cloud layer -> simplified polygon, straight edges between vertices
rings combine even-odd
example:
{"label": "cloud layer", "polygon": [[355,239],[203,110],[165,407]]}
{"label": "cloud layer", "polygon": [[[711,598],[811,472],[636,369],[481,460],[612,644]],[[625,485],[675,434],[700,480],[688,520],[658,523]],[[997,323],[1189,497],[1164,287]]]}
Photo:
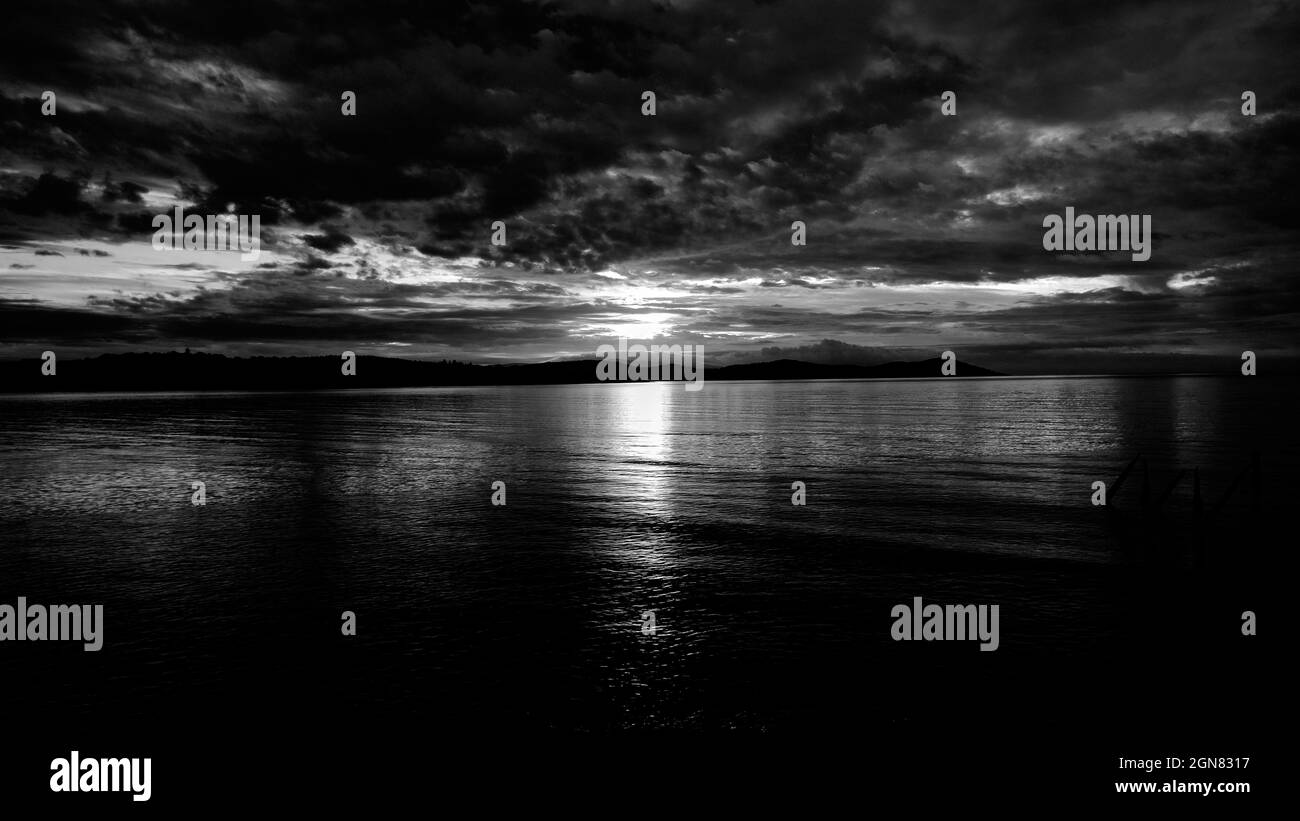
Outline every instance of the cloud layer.
{"label": "cloud layer", "polygon": [[[365,352],[485,360],[529,360],[590,354],[612,335],[702,343],[727,361],[789,356],[867,362],[956,350],[964,358],[1009,372],[1163,369],[1233,362],[1244,348],[1281,358],[1296,357],[1300,99],[1292,58],[1300,12],[1289,3],[1102,3],[1079,9],[1042,3],[778,2],[730,3],[504,2],[413,4],[368,2],[45,4],[15,17],[0,35],[0,339],[15,357],[52,347],[86,352],[187,347],[245,353]],[[1137,264],[1125,253],[1053,254],[1042,250],[1043,217],[1069,206],[1088,214],[1151,214],[1156,237],[1151,261]],[[179,204],[195,212],[260,214],[264,255],[254,263],[221,251],[153,251],[150,220]],[[941,116],[938,96],[957,92],[957,116]],[[807,223],[807,245],[790,245],[793,221]],[[42,116],[42,91],[56,93],[57,115]],[[1240,113],[1245,89],[1257,95],[1258,115]],[[356,93],[356,116],[341,115],[342,92]],[[656,93],[656,116],[642,116],[642,92]],[[495,220],[506,224],[506,246],[489,243]]]}

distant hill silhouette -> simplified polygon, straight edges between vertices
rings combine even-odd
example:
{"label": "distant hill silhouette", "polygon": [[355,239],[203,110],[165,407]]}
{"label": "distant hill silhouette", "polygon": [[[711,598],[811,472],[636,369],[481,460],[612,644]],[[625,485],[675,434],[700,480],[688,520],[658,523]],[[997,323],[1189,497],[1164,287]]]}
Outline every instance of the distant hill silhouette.
{"label": "distant hill silhouette", "polygon": [[[706,380],[780,380],[878,378],[928,378],[941,376],[942,360],[938,357],[916,362],[894,362],[871,366],[819,364],[787,359],[758,363],[733,365],[715,369],[706,369]],[[956,376],[979,377],[1006,376],[1000,373],[959,361],[955,363]]]}
{"label": "distant hill silhouette", "polygon": [[[597,382],[595,359],[525,364],[479,365],[453,361],[426,361],[359,355],[355,376],[343,376],[340,356],[231,358],[220,354],[167,352],[155,353],[107,354],[88,359],[59,359],[55,376],[42,376],[40,359],[0,362],[0,393],[198,390],[294,390],[465,385],[562,384]],[[897,362],[874,366],[816,364],[788,359],[705,369],[705,381],[877,378],[920,378],[941,376],[939,358],[916,362]],[[957,376],[997,376],[1001,374],[958,361]]]}

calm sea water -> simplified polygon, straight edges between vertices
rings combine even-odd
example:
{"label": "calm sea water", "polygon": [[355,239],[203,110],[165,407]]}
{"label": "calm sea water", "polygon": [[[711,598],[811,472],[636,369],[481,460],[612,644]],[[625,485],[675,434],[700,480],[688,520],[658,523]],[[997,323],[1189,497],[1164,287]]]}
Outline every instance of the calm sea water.
{"label": "calm sea water", "polygon": [[[1268,498],[1293,499],[1300,460],[1294,426],[1295,385],[1244,378],[1085,378],[709,384],[698,393],[677,384],[604,384],[289,394],[86,395],[0,398],[0,602],[104,603],[105,650],[91,654],[53,643],[5,643],[6,700],[65,717],[108,715],[157,722],[275,716],[304,721],[342,714],[505,730],[774,729],[919,721],[933,715],[997,720],[1011,713],[1059,716],[1062,700],[1075,710],[1122,711],[1133,697],[1114,676],[1144,673],[1154,689],[1192,675],[1191,647],[1204,654],[1198,665],[1253,670],[1238,641],[1239,612],[1259,597],[1251,578],[1135,567],[1089,500],[1093,480],[1112,481],[1132,456],[1144,454],[1158,488],[1180,468],[1199,467],[1207,499],[1217,499],[1254,449],[1263,452]],[[916,596],[935,603],[1000,604],[1001,649],[981,654],[973,643],[892,642],[889,609]],[[1185,483],[1166,502],[1174,518],[1190,507]],[[343,610],[357,613],[358,636],[339,635]],[[191,506],[191,481],[205,482],[207,506]],[[507,505],[491,505],[491,483],[506,482]],[[806,482],[807,506],[791,505],[793,481]],[[654,609],[657,631],[643,635],[642,612]]]}

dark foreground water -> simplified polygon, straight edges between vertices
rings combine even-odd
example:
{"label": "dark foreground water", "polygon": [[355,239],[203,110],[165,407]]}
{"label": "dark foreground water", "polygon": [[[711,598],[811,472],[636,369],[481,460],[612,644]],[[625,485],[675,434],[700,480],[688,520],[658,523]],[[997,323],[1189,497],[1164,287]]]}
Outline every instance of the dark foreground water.
{"label": "dark foreground water", "polygon": [[[111,722],[147,739],[152,732],[222,732],[260,744],[279,728],[363,726],[424,739],[451,734],[621,731],[672,728],[865,735],[901,729],[1034,727],[1063,735],[1182,720],[1248,735],[1271,719],[1263,638],[1240,635],[1242,610],[1269,611],[1260,568],[1295,539],[1258,525],[1296,496],[1299,471],[1294,385],[1249,378],[1093,378],[710,384],[694,394],[679,384],[582,385],[289,394],[0,397],[0,602],[103,603],[104,650],[88,654],[72,643],[0,642],[3,701],[57,750],[88,724]],[[1199,467],[1206,500],[1215,503],[1255,449],[1263,455],[1263,500],[1254,508],[1244,484],[1224,511],[1231,525],[1213,533],[1210,568],[1139,561],[1091,497],[1093,480],[1111,482],[1134,455],[1147,456],[1154,495],[1181,469]],[[917,596],[937,604],[999,604],[1000,649],[981,653],[974,642],[893,642],[890,609]],[[1192,507],[1187,477],[1163,506],[1172,541],[1183,540]],[[1141,481],[1135,472],[1113,503],[1137,507]],[[339,635],[343,610],[357,613],[358,636]],[[791,505],[792,481],[806,482],[807,506]],[[206,483],[206,506],[191,505],[191,481]],[[491,505],[492,482],[506,482],[506,506]],[[642,633],[645,610],[655,610],[655,634]]]}

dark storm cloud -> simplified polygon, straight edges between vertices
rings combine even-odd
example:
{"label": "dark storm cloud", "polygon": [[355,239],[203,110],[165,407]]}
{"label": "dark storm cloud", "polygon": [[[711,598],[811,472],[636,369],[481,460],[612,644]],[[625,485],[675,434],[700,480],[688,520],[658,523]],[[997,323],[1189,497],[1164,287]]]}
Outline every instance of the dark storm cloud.
{"label": "dark storm cloud", "polygon": [[[481,217],[508,217],[547,199],[566,176],[614,163],[631,148],[681,150],[697,158],[744,135],[745,155],[710,163],[728,177],[739,169],[764,208],[813,203],[826,188],[855,174],[859,158],[834,154],[822,135],[903,121],[920,106],[920,97],[937,89],[946,64],[928,60],[934,53],[885,36],[870,4],[847,3],[676,10],[648,5],[513,3],[417,8],[402,4],[400,14],[383,14],[383,4],[260,4],[219,16],[240,25],[211,25],[212,6],[195,3],[107,5],[89,22],[65,23],[66,9],[50,8],[47,20],[25,19],[3,57],[15,80],[69,95],[57,126],[69,136],[68,163],[92,154],[100,162],[141,163],[157,175],[196,172],[216,200],[278,199],[352,201],[447,198],[472,185]],[[901,76],[855,82],[866,45],[883,47],[889,59],[913,66]],[[16,136],[31,150],[49,147],[48,124],[16,116],[26,130]],[[648,87],[663,96],[662,116],[641,118],[638,94]],[[338,94],[345,89],[357,92],[360,117],[340,118]],[[756,116],[772,116],[774,127],[747,135],[735,123]],[[58,67],[41,56],[54,38],[60,42]],[[29,112],[37,102],[34,95],[5,103]],[[841,20],[829,33],[818,18],[827,13]],[[772,163],[765,169],[743,169],[750,157]]]}
{"label": "dark storm cloud", "polygon": [[51,308],[31,301],[0,299],[0,340],[15,345],[45,339],[73,340],[77,343],[108,342],[125,338],[138,342],[151,342],[155,337],[151,329],[141,327],[126,315],[91,310]]}

